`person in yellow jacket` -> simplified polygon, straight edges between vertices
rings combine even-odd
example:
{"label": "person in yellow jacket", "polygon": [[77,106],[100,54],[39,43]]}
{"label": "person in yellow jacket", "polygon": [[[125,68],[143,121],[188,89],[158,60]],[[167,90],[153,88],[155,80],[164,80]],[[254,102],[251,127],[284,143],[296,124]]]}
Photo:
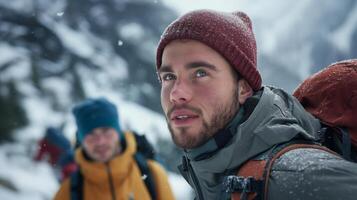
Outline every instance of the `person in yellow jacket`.
{"label": "person in yellow jacket", "polygon": [[[152,199],[149,190],[144,182],[145,176],[141,172],[138,164],[134,156],[137,150],[137,146],[135,136],[130,132],[123,133],[119,125],[118,115],[116,106],[104,98],[97,99],[89,99],[75,106],[73,110],[78,130],[77,136],[81,146],[76,150],[75,159],[80,169],[83,179],[82,194],[75,194],[81,196],[83,200],[148,200]],[[157,200],[170,200],[174,199],[173,193],[169,184],[167,175],[163,168],[156,161],[148,159],[147,163],[155,185],[155,195]],[[73,191],[71,188],[71,180],[73,177],[64,181],[61,186],[54,199],[57,200],[69,200],[73,199]]]}

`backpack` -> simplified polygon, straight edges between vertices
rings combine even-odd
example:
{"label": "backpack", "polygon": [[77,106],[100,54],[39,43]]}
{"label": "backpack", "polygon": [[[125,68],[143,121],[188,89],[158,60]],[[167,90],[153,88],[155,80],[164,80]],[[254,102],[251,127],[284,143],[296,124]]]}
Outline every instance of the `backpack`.
{"label": "backpack", "polygon": [[[157,160],[157,156],[155,150],[151,144],[144,135],[140,135],[134,132],[133,133],[134,134],[137,146],[137,151],[134,155],[134,158],[139,168],[145,184],[148,190],[152,200],[155,200],[156,198],[155,182],[147,162],[148,159]],[[71,200],[83,200],[83,176],[79,168],[76,172],[72,173],[70,181],[70,192]]]}
{"label": "backpack", "polygon": [[293,95],[298,99],[305,109],[308,112],[320,120],[322,127],[316,135],[318,142],[298,141],[292,141],[274,146],[268,153],[260,158],[254,158],[246,162],[238,169],[237,176],[227,176],[223,183],[225,191],[231,194],[231,199],[238,200],[266,199],[269,187],[269,177],[274,161],[287,152],[299,148],[309,148],[320,149],[342,157],[347,160],[357,163],[357,65],[357,59],[335,63],[305,80],[296,90]]}
{"label": "backpack", "polygon": [[320,143],[325,146],[341,155],[345,159],[350,161],[357,162],[357,77],[357,59],[352,60],[347,60],[332,64],[326,68],[308,78],[297,88],[293,94],[300,102],[307,111],[320,120],[322,127],[318,134],[318,138]]}
{"label": "backpack", "polygon": [[40,140],[38,144],[39,146],[38,151],[34,159],[38,161],[44,159],[47,155],[49,158],[48,162],[53,166],[60,165],[61,160],[64,155],[65,155],[67,150],[72,148],[69,140],[64,136],[60,129],[53,127],[48,127],[46,130],[44,137]]}

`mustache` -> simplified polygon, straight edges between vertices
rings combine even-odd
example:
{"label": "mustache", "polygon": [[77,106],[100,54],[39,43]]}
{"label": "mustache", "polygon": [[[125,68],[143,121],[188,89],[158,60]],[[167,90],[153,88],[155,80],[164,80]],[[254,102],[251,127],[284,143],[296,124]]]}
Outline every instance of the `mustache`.
{"label": "mustache", "polygon": [[95,151],[99,151],[106,150],[109,148],[106,146],[95,146],[93,150]]}
{"label": "mustache", "polygon": [[178,105],[180,106],[175,105],[169,109],[166,115],[169,118],[171,116],[172,112],[173,112],[178,109],[184,109],[189,110],[199,115],[202,115],[202,113],[201,109],[191,106],[187,105]]}

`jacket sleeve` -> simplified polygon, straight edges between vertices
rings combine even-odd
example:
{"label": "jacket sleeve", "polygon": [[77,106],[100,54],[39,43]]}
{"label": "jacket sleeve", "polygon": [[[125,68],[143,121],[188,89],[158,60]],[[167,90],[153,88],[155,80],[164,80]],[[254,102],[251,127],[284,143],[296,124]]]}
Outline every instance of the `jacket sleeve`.
{"label": "jacket sleeve", "polygon": [[163,167],[156,162],[151,160],[149,160],[148,163],[149,166],[153,176],[156,186],[157,200],[173,200],[175,199],[169,182],[168,177]]}
{"label": "jacket sleeve", "polygon": [[268,199],[295,199],[314,200],[337,199],[351,200],[356,199],[357,193],[357,164],[352,162],[346,161],[339,157],[321,150],[315,149],[297,149],[285,154],[275,162],[269,180]]}
{"label": "jacket sleeve", "polygon": [[59,189],[55,195],[54,200],[70,200],[70,178],[66,178],[68,179],[64,180]]}

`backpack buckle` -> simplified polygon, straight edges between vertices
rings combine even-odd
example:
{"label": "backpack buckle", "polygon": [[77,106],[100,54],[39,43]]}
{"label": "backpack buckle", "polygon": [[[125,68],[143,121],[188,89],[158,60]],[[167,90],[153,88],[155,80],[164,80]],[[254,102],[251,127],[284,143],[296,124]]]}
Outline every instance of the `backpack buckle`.
{"label": "backpack buckle", "polygon": [[223,183],[225,190],[226,193],[231,193],[235,192],[244,193],[256,192],[254,188],[255,188],[254,185],[256,181],[252,176],[247,177],[237,176],[232,175],[226,177]]}

